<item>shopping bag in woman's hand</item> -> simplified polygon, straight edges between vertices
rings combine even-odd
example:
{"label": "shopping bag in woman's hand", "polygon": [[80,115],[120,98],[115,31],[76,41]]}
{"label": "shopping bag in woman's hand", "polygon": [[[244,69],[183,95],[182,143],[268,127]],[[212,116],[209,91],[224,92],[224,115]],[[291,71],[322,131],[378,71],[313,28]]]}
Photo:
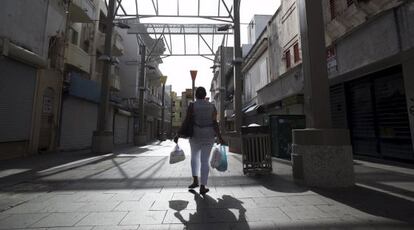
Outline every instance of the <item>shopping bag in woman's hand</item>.
{"label": "shopping bag in woman's hand", "polygon": [[183,150],[176,144],[172,151],[171,151],[170,155],[170,159],[169,163],[172,164],[180,162],[185,160],[185,155]]}
{"label": "shopping bag in woman's hand", "polygon": [[215,144],[212,149],[210,162],[210,166],[213,168],[217,168],[220,163],[221,159],[220,149],[219,149],[218,145]]}
{"label": "shopping bag in woman's hand", "polygon": [[222,172],[226,171],[228,167],[228,163],[227,158],[226,149],[224,145],[220,145],[220,162],[218,166],[216,168],[217,170]]}

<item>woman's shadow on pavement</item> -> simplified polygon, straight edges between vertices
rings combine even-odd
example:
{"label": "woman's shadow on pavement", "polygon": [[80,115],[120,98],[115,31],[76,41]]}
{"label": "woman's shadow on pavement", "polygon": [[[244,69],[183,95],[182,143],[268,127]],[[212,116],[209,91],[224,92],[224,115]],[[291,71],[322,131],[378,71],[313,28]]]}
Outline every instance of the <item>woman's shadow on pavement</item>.
{"label": "woman's shadow on pavement", "polygon": [[[183,223],[186,229],[192,228],[199,229],[227,229],[227,225],[237,225],[237,229],[250,229],[245,216],[246,209],[242,206],[243,202],[229,195],[224,195],[216,200],[208,195],[201,195],[193,190],[189,190],[194,196],[194,200],[196,204],[196,210],[194,213],[190,213],[187,221],[180,212],[186,208],[188,204],[188,201],[170,201],[170,208],[176,210],[174,216]],[[233,212],[229,209],[238,210],[238,217],[237,212]]]}

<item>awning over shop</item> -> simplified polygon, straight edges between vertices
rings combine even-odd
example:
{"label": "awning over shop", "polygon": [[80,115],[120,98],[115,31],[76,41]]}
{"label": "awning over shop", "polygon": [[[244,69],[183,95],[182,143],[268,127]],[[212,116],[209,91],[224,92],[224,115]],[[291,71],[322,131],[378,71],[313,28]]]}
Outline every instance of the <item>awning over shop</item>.
{"label": "awning over shop", "polygon": [[242,110],[244,114],[249,115],[253,115],[263,112],[263,107],[262,105],[258,105],[255,103],[247,107]]}

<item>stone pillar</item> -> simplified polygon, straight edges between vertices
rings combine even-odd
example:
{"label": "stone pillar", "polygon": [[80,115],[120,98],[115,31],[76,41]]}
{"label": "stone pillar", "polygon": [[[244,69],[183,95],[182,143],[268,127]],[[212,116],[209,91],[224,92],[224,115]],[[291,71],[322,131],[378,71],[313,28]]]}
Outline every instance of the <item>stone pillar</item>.
{"label": "stone pillar", "polygon": [[349,131],[344,129],[306,129],[302,130],[293,130],[293,140],[292,153],[294,178],[304,183],[309,186],[324,187],[345,187],[352,186],[354,182],[353,160],[352,149],[350,141]]}
{"label": "stone pillar", "polygon": [[293,140],[292,153],[293,173],[294,179],[303,183],[309,186],[326,187],[345,187],[354,185],[354,178],[352,148],[350,142],[349,130],[341,130],[331,129],[331,120],[329,94],[329,86],[326,59],[326,55],[324,27],[322,4],[321,0],[317,1],[313,0],[297,0],[300,19],[300,24],[302,48],[304,81],[305,110],[307,126],[309,128],[302,130],[292,130]]}
{"label": "stone pillar", "polygon": [[105,36],[105,47],[104,54],[106,57],[104,65],[101,83],[101,90],[97,129],[93,134],[92,141],[92,151],[99,154],[104,153],[108,153],[113,151],[113,136],[112,127],[108,126],[109,110],[109,78],[111,66],[112,50],[112,43],[113,23],[115,8],[115,0],[110,0],[108,4],[108,16],[106,20],[106,24],[107,32]]}

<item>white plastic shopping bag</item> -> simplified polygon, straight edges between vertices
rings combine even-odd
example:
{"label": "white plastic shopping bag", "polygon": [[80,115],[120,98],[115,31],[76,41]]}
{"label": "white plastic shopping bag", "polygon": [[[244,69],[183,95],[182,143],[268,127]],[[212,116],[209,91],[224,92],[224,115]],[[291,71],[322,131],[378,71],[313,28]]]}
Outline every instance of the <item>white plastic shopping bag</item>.
{"label": "white plastic shopping bag", "polygon": [[220,151],[217,145],[215,144],[212,149],[210,162],[210,166],[213,168],[217,168],[217,167],[220,163],[221,158]]}
{"label": "white plastic shopping bag", "polygon": [[220,145],[220,160],[219,165],[215,168],[219,171],[223,172],[227,170],[228,166],[227,156],[226,149],[224,145]]}
{"label": "white plastic shopping bag", "polygon": [[185,156],[184,151],[180,148],[178,144],[177,144],[171,152],[170,155],[170,159],[169,163],[172,164],[180,162],[185,160]]}
{"label": "white plastic shopping bag", "polygon": [[211,167],[217,169],[217,170],[222,172],[226,171],[228,166],[226,150],[224,145],[214,145],[214,148],[213,146],[210,162]]}

